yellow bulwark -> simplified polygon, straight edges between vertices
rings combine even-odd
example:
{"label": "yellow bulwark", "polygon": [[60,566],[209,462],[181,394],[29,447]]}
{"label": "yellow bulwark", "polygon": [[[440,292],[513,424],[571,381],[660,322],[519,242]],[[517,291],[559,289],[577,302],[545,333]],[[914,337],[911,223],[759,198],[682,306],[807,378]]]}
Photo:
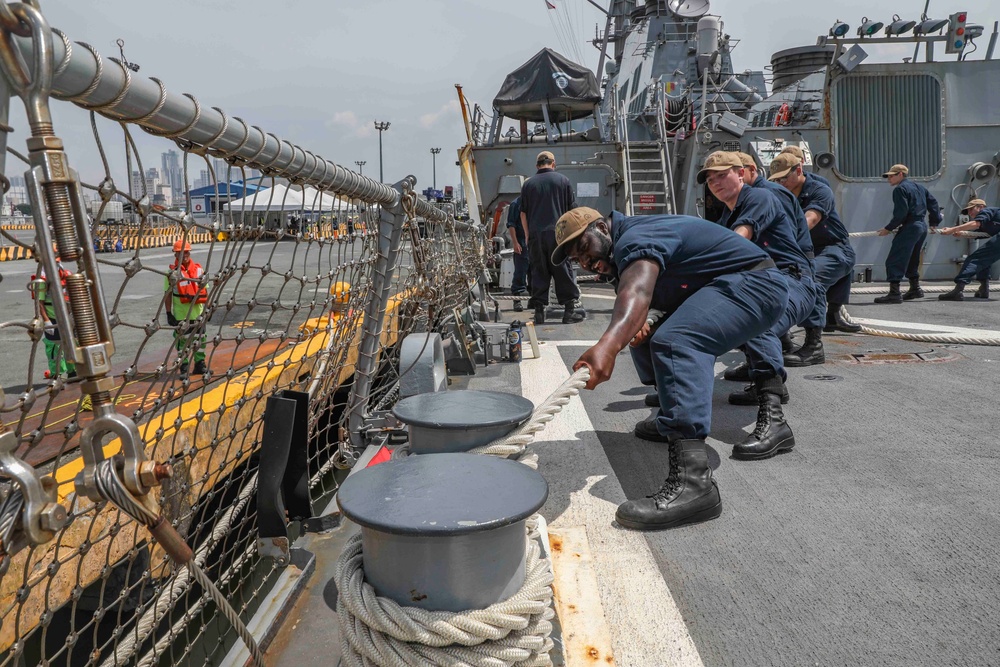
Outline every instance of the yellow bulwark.
{"label": "yellow bulwark", "polygon": [[[245,442],[257,441],[267,398],[278,388],[289,386],[313,371],[331,335],[339,335],[336,322],[341,313],[334,312],[330,318],[330,328],[320,332],[269,359],[268,363],[195,396],[139,426],[149,459],[163,461],[182,457],[185,452],[195,451],[196,455],[183,457],[186,464],[182,479],[170,481],[186,485],[188,495],[163,510],[180,515],[254,453],[248,445],[237,458],[227,445],[218,449],[211,446],[213,435],[251,429],[245,433]],[[147,531],[109,504],[95,513],[86,512],[93,502],[75,494],[73,480],[84,467],[81,457],[59,467],[53,474],[58,484],[58,501],[78,515],[56,540],[36,549],[23,550],[12,557],[8,571],[0,580],[0,618],[5,618],[18,605],[17,590],[29,591],[21,607],[20,622],[0,625],[0,652],[5,650],[37,625],[45,610],[58,608],[70,600],[75,587],[86,587],[98,579],[103,568],[126,557],[131,549],[150,541]],[[396,318],[405,299],[413,297],[410,289],[389,300],[384,318],[381,350],[397,341],[398,332],[389,324]],[[335,383],[340,387],[351,377],[357,362],[360,337],[355,335]],[[150,560],[154,576],[163,577],[171,572],[165,554],[155,546]],[[33,581],[58,562],[59,575],[51,578],[48,585],[22,588],[25,580]],[[115,438],[104,447],[104,455],[109,458],[120,451],[120,442]],[[336,283],[331,290],[335,297],[342,293],[345,299],[350,287],[345,283]],[[82,556],[80,545],[93,544]],[[360,318],[355,326],[361,328]]]}

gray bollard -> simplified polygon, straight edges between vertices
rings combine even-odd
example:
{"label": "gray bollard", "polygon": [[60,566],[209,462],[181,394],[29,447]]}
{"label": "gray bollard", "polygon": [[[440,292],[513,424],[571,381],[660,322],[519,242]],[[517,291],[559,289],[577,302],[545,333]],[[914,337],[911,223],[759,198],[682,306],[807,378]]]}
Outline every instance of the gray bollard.
{"label": "gray bollard", "polygon": [[400,400],[393,408],[393,414],[402,422],[409,426],[411,453],[420,454],[455,452],[464,452],[489,443],[509,433],[529,418],[534,408],[532,402],[520,396],[500,392],[464,390],[420,394]]}
{"label": "gray bollard", "polygon": [[451,453],[417,456],[386,462],[350,475],[338,492],[337,501],[344,515],[362,527],[362,543],[365,578],[378,594],[405,606],[453,612],[484,608],[509,598],[521,589],[525,578],[526,534],[525,521],[546,502],[548,485],[539,473],[517,462],[493,457]]}

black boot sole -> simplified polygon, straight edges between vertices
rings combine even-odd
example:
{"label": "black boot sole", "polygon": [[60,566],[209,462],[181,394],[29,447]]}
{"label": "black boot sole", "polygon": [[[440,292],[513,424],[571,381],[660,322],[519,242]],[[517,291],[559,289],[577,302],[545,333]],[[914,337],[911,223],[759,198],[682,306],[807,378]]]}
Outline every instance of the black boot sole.
{"label": "black boot sole", "polygon": [[718,518],[722,513],[721,497],[720,501],[715,505],[711,507],[705,508],[694,513],[677,519],[673,521],[661,523],[649,523],[635,522],[622,517],[616,512],[615,520],[621,526],[629,529],[646,531],[665,530],[691,524],[704,522]]}
{"label": "black boot sole", "polygon": [[795,368],[806,367],[814,365],[821,365],[825,363],[825,356],[817,359],[805,359],[807,360],[785,358],[783,362],[786,368]]}
{"label": "black boot sole", "polygon": [[659,401],[658,394],[654,392],[655,393],[647,394],[644,398],[644,402],[645,406],[650,407],[659,407],[660,405]]}
{"label": "black boot sole", "polygon": [[739,451],[734,447],[732,454],[732,458],[739,460],[764,460],[775,456],[780,453],[791,451],[795,445],[794,435],[790,435],[789,437],[779,442],[769,450],[762,452],[743,452]]}

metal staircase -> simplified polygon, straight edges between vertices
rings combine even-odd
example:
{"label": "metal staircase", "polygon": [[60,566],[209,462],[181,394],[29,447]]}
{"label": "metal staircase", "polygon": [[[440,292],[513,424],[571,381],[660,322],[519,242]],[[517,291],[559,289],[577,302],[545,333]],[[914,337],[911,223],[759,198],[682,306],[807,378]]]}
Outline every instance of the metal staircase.
{"label": "metal staircase", "polygon": [[668,174],[668,164],[663,143],[655,142],[630,142],[624,156],[626,158],[630,184],[629,201],[631,211],[636,215],[672,213],[673,207],[668,196],[669,181]]}

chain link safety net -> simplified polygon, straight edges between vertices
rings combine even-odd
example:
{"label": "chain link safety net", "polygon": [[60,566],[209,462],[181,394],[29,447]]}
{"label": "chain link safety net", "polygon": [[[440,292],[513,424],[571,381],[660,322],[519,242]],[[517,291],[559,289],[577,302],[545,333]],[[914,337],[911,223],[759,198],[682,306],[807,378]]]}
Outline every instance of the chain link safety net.
{"label": "chain link safety net", "polygon": [[[308,459],[311,496],[317,506],[336,489],[336,474],[357,459],[349,417],[391,407],[399,386],[398,345],[409,332],[434,330],[470,302],[470,290],[483,270],[484,235],[413,196],[411,179],[392,189],[325,160],[216,108],[207,109],[192,95],[173,95],[160,80],[133,78],[120,61],[102,58],[94,48],[52,30],[52,97],[61,117],[87,117],[101,165],[98,176],[80,184],[88,220],[76,243],[91,245],[114,346],[106,393],[92,392],[84,369],[67,356],[57,312],[67,313],[79,325],[77,302],[88,295],[70,290],[74,275],[87,272],[63,256],[70,240],[47,204],[33,219],[49,226],[47,235],[6,218],[0,235],[26,259],[0,263],[5,290],[0,324],[3,388],[1,437],[13,445],[0,461],[0,665],[215,665],[238,640],[235,630],[188,569],[177,566],[142,524],[107,499],[93,500],[75,485],[89,466],[81,451],[81,435],[97,416],[115,412],[134,421],[145,458],[169,469],[145,498],[145,506],[173,526],[244,623],[264,601],[282,567],[256,552],[258,461],[267,399],[281,389],[308,393]],[[22,461],[69,516],[46,543],[22,539],[27,494],[9,470],[11,461]],[[8,184],[38,163],[12,140],[23,133],[8,134],[5,177]],[[0,24],[29,65],[40,33],[18,28],[4,9]],[[121,433],[108,431],[94,442],[100,460],[124,450]],[[175,156],[159,175],[153,173],[163,154]],[[364,392],[357,381],[367,363]]]}

